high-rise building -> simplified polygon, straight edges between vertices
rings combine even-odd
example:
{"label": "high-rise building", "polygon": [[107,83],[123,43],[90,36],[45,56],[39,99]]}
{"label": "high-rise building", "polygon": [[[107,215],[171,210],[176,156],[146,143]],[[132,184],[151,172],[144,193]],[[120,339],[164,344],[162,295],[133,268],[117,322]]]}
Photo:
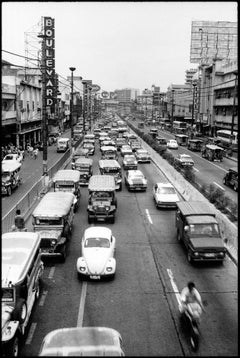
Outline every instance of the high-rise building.
{"label": "high-rise building", "polygon": [[138,93],[139,95],[139,90],[130,88],[126,88],[124,89],[120,89],[114,90],[117,96],[116,100],[117,99],[119,103],[128,103],[132,101],[136,100]]}

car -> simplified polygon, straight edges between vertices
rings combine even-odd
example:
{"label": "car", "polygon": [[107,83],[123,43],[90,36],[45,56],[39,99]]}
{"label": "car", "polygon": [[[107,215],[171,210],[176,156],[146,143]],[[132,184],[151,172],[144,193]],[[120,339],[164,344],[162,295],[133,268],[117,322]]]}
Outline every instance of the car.
{"label": "car", "polygon": [[110,356],[125,356],[123,349],[123,341],[119,332],[114,329],[106,327],[68,327],[66,328],[61,328],[51,331],[45,336],[41,345],[39,356]]}
{"label": "car", "polygon": [[153,199],[157,208],[165,207],[168,208],[176,208],[176,204],[179,200],[179,197],[174,187],[171,183],[167,182],[169,183],[157,182],[153,187]]}
{"label": "car", "polygon": [[133,141],[133,143],[132,141],[130,145],[132,150],[134,152],[137,150],[142,148],[141,143],[137,141]]}
{"label": "car", "polygon": [[178,144],[176,140],[175,139],[171,139],[169,140],[168,140],[167,144],[167,148],[172,149],[178,149]]}
{"label": "car", "polygon": [[149,154],[147,150],[143,149],[138,149],[135,154],[136,156],[136,158],[138,162],[149,163],[151,162],[151,159]]}
{"label": "car", "polygon": [[123,157],[128,154],[133,154],[133,152],[130,146],[128,145],[123,145],[121,148],[120,153],[121,151],[121,156]]}
{"label": "car", "polygon": [[194,161],[191,157],[190,155],[184,154],[178,154],[175,158],[174,160],[175,164],[180,166],[181,167],[185,167],[190,166],[190,167],[194,166]]}
{"label": "car", "polygon": [[88,277],[91,279],[97,280],[106,277],[113,279],[115,277],[116,265],[116,261],[114,257],[116,248],[116,239],[112,234],[112,230],[106,227],[90,227],[86,229],[82,238],[81,247],[81,256],[77,260],[77,264],[76,264],[78,276],[79,278]]}
{"label": "car", "polygon": [[231,187],[236,191],[238,191],[238,168],[236,167],[231,167],[233,168],[229,168],[227,173],[224,175],[223,180],[223,184]]}
{"label": "car", "polygon": [[21,154],[14,153],[10,153],[6,155],[5,155],[2,161],[2,162],[6,162],[14,160],[20,163],[22,163],[23,159],[23,155]]}
{"label": "car", "polygon": [[87,142],[88,143],[84,143],[83,148],[83,149],[87,149],[88,151],[88,155],[94,155],[95,151],[95,147],[94,144]]}
{"label": "car", "polygon": [[132,169],[135,170],[137,169],[137,165],[138,163],[136,158],[134,154],[127,154],[129,155],[125,155],[123,159],[123,168],[124,170],[128,170]]}
{"label": "car", "polygon": [[147,180],[143,173],[139,170],[128,170],[125,175],[125,184],[129,191],[134,190],[146,191],[147,189]]}

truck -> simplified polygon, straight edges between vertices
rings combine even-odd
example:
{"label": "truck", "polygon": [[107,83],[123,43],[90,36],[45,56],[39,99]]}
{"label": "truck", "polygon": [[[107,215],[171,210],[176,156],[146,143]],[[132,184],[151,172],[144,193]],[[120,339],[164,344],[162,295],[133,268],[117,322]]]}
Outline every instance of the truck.
{"label": "truck", "polygon": [[220,228],[214,211],[207,203],[200,201],[181,201],[177,203],[176,218],[177,240],[184,245],[187,251],[187,258],[189,263],[196,261],[216,261],[223,262],[226,254],[226,249],[221,234]]}

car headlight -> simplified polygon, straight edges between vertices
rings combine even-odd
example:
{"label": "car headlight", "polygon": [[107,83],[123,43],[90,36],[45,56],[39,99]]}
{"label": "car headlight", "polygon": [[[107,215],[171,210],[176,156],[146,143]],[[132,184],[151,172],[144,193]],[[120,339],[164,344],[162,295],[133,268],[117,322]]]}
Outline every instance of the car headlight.
{"label": "car headlight", "polygon": [[81,266],[80,265],[79,270],[83,272],[86,271],[86,267],[85,266]]}
{"label": "car headlight", "polygon": [[106,269],[107,272],[110,272],[114,269],[112,267],[108,266]]}
{"label": "car headlight", "polygon": [[51,240],[51,245],[54,246],[57,242],[57,240],[53,239],[55,240]]}
{"label": "car headlight", "polygon": [[106,211],[109,211],[110,209],[109,205],[107,208],[106,206]]}
{"label": "car headlight", "polygon": [[97,210],[97,206],[93,206],[93,210]]}
{"label": "car headlight", "polygon": [[226,254],[224,252],[220,252],[219,254],[220,256],[224,256]]}
{"label": "car headlight", "polygon": [[198,252],[194,252],[194,256],[199,256],[199,253]]}

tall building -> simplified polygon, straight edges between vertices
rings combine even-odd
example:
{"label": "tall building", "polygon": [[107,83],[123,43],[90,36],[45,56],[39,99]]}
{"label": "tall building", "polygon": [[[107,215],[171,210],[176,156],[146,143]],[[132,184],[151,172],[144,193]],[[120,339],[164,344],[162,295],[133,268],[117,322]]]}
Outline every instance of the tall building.
{"label": "tall building", "polygon": [[197,68],[195,69],[190,69],[185,71],[185,84],[191,84],[192,82],[192,80],[194,75],[194,73],[195,75],[198,70]]}
{"label": "tall building", "polygon": [[117,99],[119,103],[130,103],[132,101],[136,100],[138,93],[139,95],[139,90],[130,88],[127,88],[118,90],[120,89],[114,90],[117,96],[116,100]]}

